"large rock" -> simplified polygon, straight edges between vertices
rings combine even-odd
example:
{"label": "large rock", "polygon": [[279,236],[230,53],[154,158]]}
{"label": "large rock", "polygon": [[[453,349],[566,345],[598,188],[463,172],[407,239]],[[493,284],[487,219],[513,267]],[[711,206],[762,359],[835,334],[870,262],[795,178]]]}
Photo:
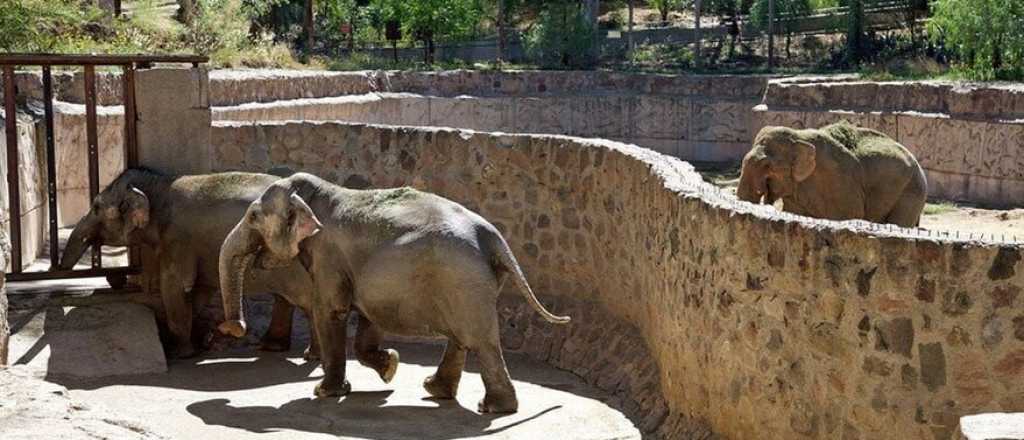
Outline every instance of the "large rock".
{"label": "large rock", "polygon": [[47,377],[72,377],[89,378],[167,372],[165,357],[159,339],[154,316],[151,310],[141,305],[128,303],[107,304],[78,307],[49,307],[19,319],[27,322],[11,338],[11,364],[27,364],[46,371]]}
{"label": "large rock", "polygon": [[107,439],[162,439],[167,437],[157,434],[139,422],[114,415],[101,408],[87,406],[69,397],[68,390],[62,386],[41,380],[37,376],[40,372],[24,365],[0,370],[0,389],[4,390],[0,398],[0,437],[6,440],[37,439],[43,438],[56,439],[100,438]]}

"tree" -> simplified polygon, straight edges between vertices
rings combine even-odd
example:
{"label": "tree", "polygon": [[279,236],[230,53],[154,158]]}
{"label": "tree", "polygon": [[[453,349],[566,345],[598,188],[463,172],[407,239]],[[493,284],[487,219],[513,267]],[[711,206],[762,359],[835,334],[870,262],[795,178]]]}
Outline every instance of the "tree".
{"label": "tree", "polygon": [[672,10],[676,10],[682,6],[682,0],[648,0],[648,4],[659,12],[662,23],[667,23],[669,14]]}
{"label": "tree", "polygon": [[375,0],[371,4],[377,5],[384,14],[384,20],[398,20],[402,25],[404,34],[415,40],[423,41],[425,48],[425,62],[430,63],[434,62],[435,44],[438,39],[460,40],[473,36],[483,16],[482,4],[477,0]]}
{"label": "tree", "polygon": [[594,25],[587,13],[581,8],[581,4],[573,0],[551,0],[543,9],[533,27],[525,36],[524,42],[527,54],[539,64],[550,67],[568,67],[575,68],[587,66],[594,61],[589,55],[594,44]]}
{"label": "tree", "polygon": [[[775,16],[776,16],[774,32],[779,32],[780,30],[786,34],[786,56],[791,57],[791,39],[793,32],[797,30],[796,27],[799,18],[808,15],[812,10],[812,6],[809,0],[774,0]],[[769,18],[769,0],[755,0],[751,8],[751,19],[753,24],[760,29],[764,30],[768,30]]]}
{"label": "tree", "polygon": [[865,45],[864,24],[865,17],[864,10],[864,0],[847,0],[846,4],[848,8],[847,17],[847,62],[852,65],[859,64],[864,56]]}
{"label": "tree", "polygon": [[935,15],[929,25],[932,37],[936,39],[945,39],[945,43],[954,50],[965,67],[975,76],[984,79],[1019,77],[1024,76],[1024,7],[1024,0],[937,0],[932,6]]}

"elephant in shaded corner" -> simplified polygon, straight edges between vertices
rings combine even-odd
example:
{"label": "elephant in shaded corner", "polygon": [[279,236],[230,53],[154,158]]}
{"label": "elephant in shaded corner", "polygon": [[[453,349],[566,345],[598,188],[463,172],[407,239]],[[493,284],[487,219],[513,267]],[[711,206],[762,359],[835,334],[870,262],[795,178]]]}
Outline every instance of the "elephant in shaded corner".
{"label": "elephant in shaded corner", "polygon": [[924,172],[914,156],[905,147],[881,132],[856,126],[843,121],[817,129],[795,129],[771,126],[763,128],[755,138],[753,147],[744,158],[737,193],[739,199],[750,202],[772,204],[781,198],[784,211],[800,215],[833,220],[859,219],[908,227],[918,227],[927,196],[927,184]]}

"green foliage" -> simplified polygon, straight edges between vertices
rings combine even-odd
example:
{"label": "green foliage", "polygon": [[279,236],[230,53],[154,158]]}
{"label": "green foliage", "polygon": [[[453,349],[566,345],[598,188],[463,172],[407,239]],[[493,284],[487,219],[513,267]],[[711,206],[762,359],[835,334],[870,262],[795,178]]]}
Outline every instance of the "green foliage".
{"label": "green foliage", "polygon": [[183,35],[184,43],[198,53],[208,55],[223,51],[228,53],[240,50],[246,47],[248,42],[249,22],[250,17],[246,14],[241,0],[196,0],[196,14],[191,25],[188,25]]}
{"label": "green foliage", "polygon": [[92,36],[92,24],[101,22],[104,18],[102,10],[71,0],[0,0],[0,49],[10,52],[64,52],[80,46],[87,46]]}
{"label": "green foliage", "polygon": [[403,34],[408,40],[441,40],[452,41],[465,40],[475,36],[479,24],[483,17],[483,8],[481,0],[373,0],[370,5],[380,10],[382,20],[398,20],[402,24]]}
{"label": "green foliage", "polygon": [[694,67],[694,53],[686,45],[670,44],[644,44],[636,47],[631,55],[633,64],[647,68],[663,68],[688,69]]}
{"label": "green foliage", "polygon": [[965,71],[972,77],[979,79],[1024,79],[1024,0],[937,0],[933,5],[934,16],[929,25],[930,34],[936,39],[943,39],[950,48],[955,51]]}
{"label": "green foliage", "polygon": [[551,4],[546,7],[531,30],[525,35],[524,44],[528,57],[539,65],[550,68],[559,67],[579,68],[588,67],[590,54],[593,46],[595,29],[578,3],[563,1]]}
{"label": "green foliage", "polygon": [[[776,23],[775,32],[792,32],[795,23],[794,19],[808,15],[811,11],[811,4],[810,0],[774,0]],[[752,23],[760,29],[767,30],[769,18],[769,0],[754,0],[751,10]]]}
{"label": "green foliage", "polygon": [[648,0],[648,5],[653,8],[659,11],[662,22],[667,21],[669,13],[680,8],[683,4],[683,0]]}

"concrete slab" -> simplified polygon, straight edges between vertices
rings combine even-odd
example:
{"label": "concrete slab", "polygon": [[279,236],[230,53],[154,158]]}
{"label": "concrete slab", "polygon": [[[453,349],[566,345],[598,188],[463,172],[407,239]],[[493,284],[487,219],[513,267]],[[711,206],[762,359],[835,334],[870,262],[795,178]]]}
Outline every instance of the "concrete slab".
{"label": "concrete slab", "polygon": [[401,351],[402,363],[393,382],[385,385],[374,372],[350,359],[347,370],[354,392],[340,399],[316,399],[311,392],[323,373],[317,364],[302,361],[298,347],[289,353],[256,353],[248,349],[171,363],[169,373],[100,380],[73,380],[61,382],[72,390],[70,395],[86,403],[101,402],[118,414],[148,421],[159,431],[176,438],[216,438],[305,439],[328,438],[359,439],[450,439],[473,438],[498,439],[640,439],[638,429],[622,414],[607,403],[610,399],[575,376],[514,353],[506,355],[521,405],[518,413],[510,415],[481,415],[474,410],[484,391],[472,356],[461,383],[457,401],[429,400],[420,383],[435,370],[443,349],[437,344],[388,344]]}
{"label": "concrete slab", "polygon": [[0,415],[0,437],[6,440],[65,439],[99,438],[108,439],[163,439],[168,437],[157,434],[140,421],[113,414],[101,407],[92,404],[86,405],[71,398],[67,389],[62,386],[44,381],[39,377],[45,372],[26,366],[15,366],[7,369],[0,369]]}
{"label": "concrete slab", "polygon": [[1024,439],[1024,413],[987,413],[975,415],[965,416],[960,419],[961,430],[967,440],[1017,440]]}
{"label": "concrete slab", "polygon": [[165,358],[159,339],[154,316],[151,310],[141,305],[128,303],[110,303],[78,307],[49,306],[33,310],[12,312],[12,334],[10,344],[10,364],[15,365],[28,365],[45,372],[47,377],[101,377],[165,372],[167,368]]}

